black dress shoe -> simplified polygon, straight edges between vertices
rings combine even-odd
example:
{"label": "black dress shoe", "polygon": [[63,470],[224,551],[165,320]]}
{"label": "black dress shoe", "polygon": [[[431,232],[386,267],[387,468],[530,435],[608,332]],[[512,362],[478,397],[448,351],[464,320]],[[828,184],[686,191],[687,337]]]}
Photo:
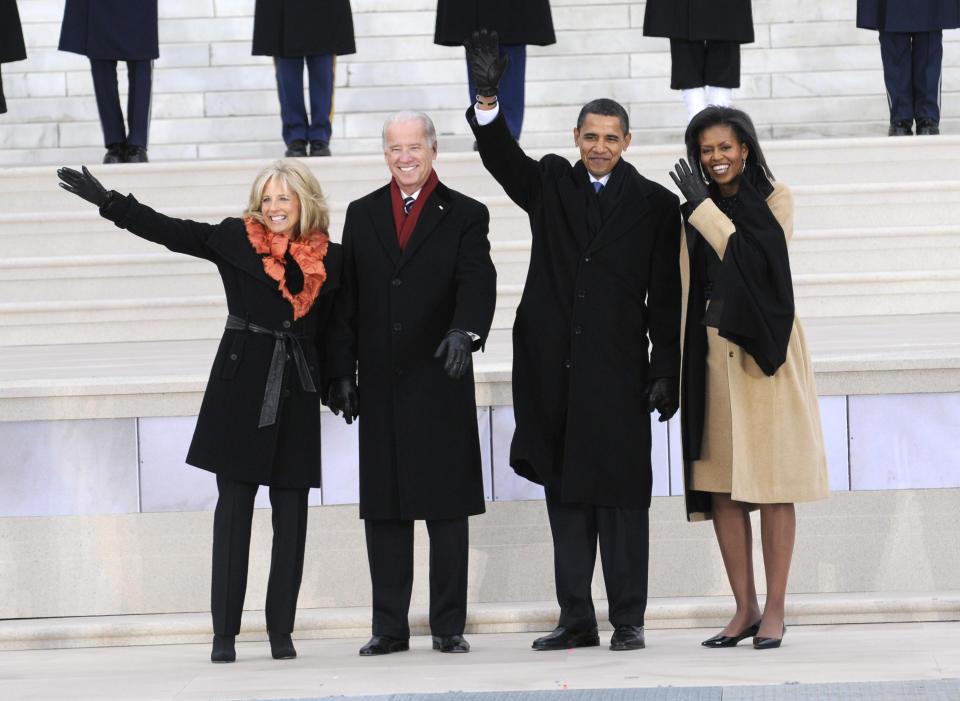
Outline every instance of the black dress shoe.
{"label": "black dress shoe", "polygon": [[307,157],[307,144],[305,140],[301,139],[297,139],[289,143],[285,152],[285,157]]}
{"label": "black dress shoe", "polygon": [[409,649],[409,639],[405,638],[395,638],[388,636],[382,636],[374,635],[359,651],[359,655],[366,656],[383,655],[395,652],[406,651]]}
{"label": "black dress shoe", "polygon": [[452,635],[450,636],[432,636],[432,645],[433,649],[445,653],[465,653],[470,651],[470,644],[460,635]]}
{"label": "black dress shoe", "polygon": [[218,663],[227,663],[234,662],[236,658],[235,645],[235,636],[231,635],[224,635],[214,634],[211,656],[211,662]]}
{"label": "black dress shoe", "polygon": [[104,164],[113,164],[125,162],[125,148],[124,144],[118,143],[108,145],[103,161]]}
{"label": "black dress shoe", "polygon": [[735,647],[739,642],[748,637],[756,636],[760,625],[760,621],[759,621],[743,630],[740,634],[733,636],[716,635],[706,640],[702,641],[701,645],[709,648],[716,648]]}
{"label": "black dress shoe", "polygon": [[940,132],[938,122],[930,118],[919,118],[917,121],[917,127],[916,131],[917,135],[938,135]]}
{"label": "black dress shoe", "polygon": [[270,633],[269,636],[272,657],[275,659],[291,659],[296,658],[297,653],[292,641],[290,634],[276,634]]}
{"label": "black dress shoe", "polygon": [[757,636],[753,638],[753,647],[758,650],[763,649],[772,649],[779,648],[781,644],[783,636],[785,635],[786,627],[784,623],[782,630],[781,638],[775,638],[761,637]]}
{"label": "black dress shoe", "polygon": [[643,649],[645,646],[644,631],[643,627],[628,625],[618,625],[615,629],[611,637],[609,649],[615,651]]}
{"label": "black dress shoe", "polygon": [[331,156],[331,153],[328,142],[320,140],[312,140],[310,143],[310,151],[309,155],[312,157],[322,157]]}
{"label": "black dress shoe", "polygon": [[552,650],[560,650],[581,647],[599,646],[599,637],[597,628],[581,631],[572,631],[563,626],[558,626],[549,634],[536,639],[532,645],[532,649],[541,651]]}
{"label": "black dress shoe", "polygon": [[895,120],[890,122],[888,133],[889,136],[903,136],[912,135],[911,125],[912,127],[911,121],[901,120]]}
{"label": "black dress shoe", "polygon": [[134,145],[129,145],[126,147],[125,162],[130,163],[148,163],[147,150],[144,146]]}

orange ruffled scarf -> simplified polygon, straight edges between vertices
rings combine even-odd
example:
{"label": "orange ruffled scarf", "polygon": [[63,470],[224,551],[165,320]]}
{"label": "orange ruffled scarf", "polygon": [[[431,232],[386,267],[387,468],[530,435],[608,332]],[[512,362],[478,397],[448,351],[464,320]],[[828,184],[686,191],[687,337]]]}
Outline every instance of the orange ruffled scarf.
{"label": "orange ruffled scarf", "polygon": [[[265,272],[269,277],[278,282],[278,289],[284,298],[290,302],[294,311],[294,319],[299,319],[309,311],[318,295],[322,286],[326,279],[326,271],[322,261],[328,250],[329,236],[322,232],[315,232],[311,238],[292,242],[286,235],[272,233],[262,224],[251,217],[244,217],[248,239],[256,252],[261,255]],[[291,294],[286,285],[286,270],[285,255],[288,251],[301,269],[304,279],[303,289],[295,295]]]}

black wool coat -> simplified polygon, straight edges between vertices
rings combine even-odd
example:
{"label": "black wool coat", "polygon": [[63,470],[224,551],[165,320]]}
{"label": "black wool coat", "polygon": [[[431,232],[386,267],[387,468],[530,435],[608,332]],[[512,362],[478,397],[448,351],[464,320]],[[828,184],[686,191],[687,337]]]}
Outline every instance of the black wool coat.
{"label": "black wool coat", "polygon": [[254,21],[252,54],[279,57],[300,57],[326,55],[346,55],[356,53],[351,7],[349,0],[256,0]]}
{"label": "black wool coat", "polygon": [[460,46],[474,31],[484,28],[498,31],[500,43],[508,45],[550,45],[556,42],[549,0],[438,0],[436,18],[434,43],[449,46]]}
{"label": "black wool coat", "polygon": [[960,27],[960,0],[857,0],[856,27],[893,32],[922,32],[956,28]]}
{"label": "black wool coat", "polygon": [[706,40],[734,41],[740,43],[750,43],[754,41],[751,0],[648,0],[645,11],[643,30],[644,35],[697,41]]}
{"label": "black wool coat", "polygon": [[91,59],[120,60],[151,60],[159,57],[157,0],[66,0],[58,50],[82,54]]}
{"label": "black wool coat", "polygon": [[268,372],[275,348],[275,337],[245,330],[225,330],[216,353],[187,459],[187,463],[232,479],[257,484],[291,488],[319,487],[321,479],[320,452],[320,390],[327,385],[324,371],[326,330],[340,278],[342,251],[337,244],[330,243],[324,261],[327,277],[309,313],[294,321],[292,305],[278,292],[277,283],[264,272],[262,259],[249,242],[242,218],[228,218],[215,225],[167,217],[137,202],[133,196],[113,197],[100,213],[120,227],[174,251],[214,262],[220,273],[230,314],[268,329],[297,333],[316,392],[304,391],[293,360],[285,362],[279,408],[275,424],[258,428]]}
{"label": "black wool coat", "polygon": [[490,125],[478,126],[472,106],[467,113],[484,164],[515,203],[528,212],[532,236],[530,265],[513,329],[513,393],[516,427],[510,453],[511,465],[520,476],[545,485],[558,485],[563,502],[634,508],[649,507],[652,487],[650,418],[644,390],[650,379],[680,376],[679,326],[681,308],[679,266],[680,219],[678,198],[660,185],[646,179],[624,160],[616,165],[607,186],[602,225],[596,222],[597,199],[582,161],[574,165],[558,155],[547,155],[538,162],[526,156],[510,135],[501,113]]}
{"label": "black wool coat", "polygon": [[26,53],[22,29],[17,7],[16,0],[0,0],[0,63],[19,61],[26,58]]}
{"label": "black wool coat", "polygon": [[443,372],[443,360],[433,356],[448,330],[457,329],[479,335],[474,351],[484,342],[492,322],[496,295],[496,272],[490,258],[488,236],[489,213],[484,205],[440,184],[431,193],[403,253],[397,242],[389,185],[349,204],[343,229],[344,271],[337,336],[331,349],[330,377],[351,375],[357,366],[360,398],[359,442],[361,519],[449,519],[483,513],[484,503],[473,372],[454,381]]}

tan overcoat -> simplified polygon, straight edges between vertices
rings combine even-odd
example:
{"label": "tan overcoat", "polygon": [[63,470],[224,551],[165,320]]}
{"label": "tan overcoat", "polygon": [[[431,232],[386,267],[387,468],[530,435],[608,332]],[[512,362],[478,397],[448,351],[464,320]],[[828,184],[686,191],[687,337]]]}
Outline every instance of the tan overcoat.
{"label": "tan overcoat", "polygon": [[[800,321],[795,317],[785,363],[771,376],[766,376],[750,355],[734,343],[721,339],[725,343],[731,408],[733,472],[731,498],[749,503],[788,503],[820,499],[828,496],[829,488],[819,409],[813,371]],[[736,231],[733,222],[723,214],[712,200],[707,199],[694,210],[689,219],[691,225],[699,231],[722,259],[728,239]],[[782,228],[789,244],[793,231],[793,197],[788,187],[777,183],[766,202]],[[690,284],[690,258],[684,231],[681,242],[682,319],[680,329],[684,336]],[[710,502],[699,498],[686,487],[687,518],[692,521],[710,519],[712,514],[703,507]],[[684,455],[685,485],[690,485],[691,461]]]}

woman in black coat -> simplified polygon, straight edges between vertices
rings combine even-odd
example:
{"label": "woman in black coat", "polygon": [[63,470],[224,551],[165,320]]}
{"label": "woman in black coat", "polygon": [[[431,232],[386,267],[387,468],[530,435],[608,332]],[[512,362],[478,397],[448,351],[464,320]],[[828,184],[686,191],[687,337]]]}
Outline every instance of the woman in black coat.
{"label": "woman in black coat", "polygon": [[890,116],[889,136],[911,135],[915,120],[917,135],[939,135],[943,47],[942,42],[942,30],[960,27],[960,0],[912,0],[908,3],[883,0],[857,0],[857,27],[878,30]]}
{"label": "woman in black coat", "polygon": [[[21,25],[15,0],[0,0],[0,63],[20,61],[26,58],[25,48]],[[0,78],[0,114],[5,113],[7,108],[3,91],[2,80]]]}
{"label": "woman in black coat", "polygon": [[[522,130],[525,96],[526,45],[550,45],[556,42],[549,0],[438,0],[434,43],[449,46],[461,46],[474,32],[484,28],[498,33],[501,57],[506,57],[508,63],[499,85],[499,94],[509,130],[514,139],[518,139]],[[477,94],[468,60],[467,67],[469,99],[473,103]]]}
{"label": "woman in black coat", "polygon": [[[157,0],[66,0],[58,50],[82,54],[89,58],[98,110],[107,150],[103,163],[146,162],[152,85],[152,60],[159,58]],[[128,72],[128,91],[127,128],[124,123],[117,83],[116,65],[118,60],[126,61]]]}
{"label": "woman in black coat", "polygon": [[[329,156],[332,127],[336,56],[356,53],[350,0],[257,0],[255,7],[252,55],[274,56],[282,125],[282,136],[287,147],[286,157],[306,157],[309,142],[309,156]],[[307,66],[310,97],[310,115],[308,119],[304,98],[303,79],[304,62]]]}
{"label": "woman in black coat", "polygon": [[671,49],[671,89],[682,91],[688,114],[688,120],[708,105],[730,106],[732,99],[732,89],[740,87],[740,44],[754,42],[751,0],[647,0],[643,31],[645,36],[669,37]]}
{"label": "woman in black coat", "polygon": [[309,487],[320,487],[320,387],[324,387],[325,335],[335,290],[340,286],[341,248],[329,241],[327,207],[319,185],[308,168],[296,160],[280,160],[263,170],[255,179],[244,218],[228,218],[215,225],[167,217],[138,202],[133,196],[106,191],[87,170],[59,169],[60,186],[100,207],[101,215],[137,235],[176,251],[211,261],[217,266],[224,285],[229,314],[205,392],[186,462],[215,473],[219,494],[214,520],[212,589],[213,662],[230,662],[235,659],[234,640],[239,631],[245,591],[254,499],[259,485],[270,486],[274,538],[266,605],[267,628],[274,658],[296,657],[291,638],[303,565]]}

